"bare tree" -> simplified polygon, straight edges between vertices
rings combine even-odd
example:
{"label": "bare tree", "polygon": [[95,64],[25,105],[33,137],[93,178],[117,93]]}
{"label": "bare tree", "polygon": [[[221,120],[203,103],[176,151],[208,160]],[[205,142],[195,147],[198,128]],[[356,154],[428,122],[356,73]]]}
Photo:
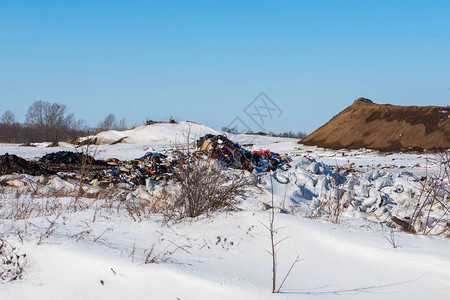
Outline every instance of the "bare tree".
{"label": "bare tree", "polygon": [[63,104],[54,103],[50,104],[49,102],[40,100],[36,101],[30,106],[26,115],[26,124],[32,127],[43,128],[60,128],[64,126],[69,127],[72,125],[73,119],[73,114],[66,115],[67,111],[67,106]]}
{"label": "bare tree", "polygon": [[14,125],[12,124],[16,123],[15,114],[10,110],[6,110],[8,111],[5,111],[0,119],[0,123],[7,125]]}
{"label": "bare tree", "polygon": [[70,124],[73,119],[73,115],[71,114],[66,116],[67,109],[66,105],[62,104],[52,103],[54,104],[50,104],[47,102],[43,102],[45,103],[44,108],[44,126],[49,127],[60,128],[63,126],[70,125]]}
{"label": "bare tree", "polygon": [[68,131],[66,130],[73,128],[75,123],[73,114],[67,114],[67,106],[63,104],[53,103],[52,104],[46,101],[39,100],[34,102],[29,108],[26,117],[26,124],[28,127],[38,129],[42,131],[44,139],[52,138],[57,142],[59,138],[62,130]]}
{"label": "bare tree", "polygon": [[80,119],[75,122],[74,122],[73,126],[74,130],[78,131],[82,131],[85,132],[89,131],[89,127],[85,119]]}
{"label": "bare tree", "polygon": [[28,111],[26,115],[26,124],[31,127],[39,128],[43,128],[45,123],[45,107],[48,106],[48,102],[45,102],[41,100],[37,101],[35,101],[28,109]]}
{"label": "bare tree", "polygon": [[0,117],[0,142],[15,143],[26,143],[50,141],[70,140],[80,136],[84,136],[91,133],[90,129],[84,120],[76,121],[73,114],[67,112],[67,108],[65,104],[51,103],[40,100],[33,103],[28,109],[25,122],[23,124],[16,121],[14,113],[9,110],[4,112]]}
{"label": "bare tree", "polygon": [[123,130],[127,129],[126,121],[125,118],[124,118],[120,120],[118,126],[118,130]]}
{"label": "bare tree", "polygon": [[116,118],[114,114],[110,113],[105,118],[105,119],[98,124],[98,129],[101,130],[106,130],[117,129],[118,127]]}

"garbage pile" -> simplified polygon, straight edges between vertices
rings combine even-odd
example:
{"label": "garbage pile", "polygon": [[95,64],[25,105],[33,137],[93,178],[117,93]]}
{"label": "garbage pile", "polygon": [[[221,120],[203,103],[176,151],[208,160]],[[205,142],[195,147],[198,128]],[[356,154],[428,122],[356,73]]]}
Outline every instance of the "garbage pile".
{"label": "garbage pile", "polygon": [[54,172],[47,170],[39,168],[41,167],[35,162],[31,162],[24,159],[13,154],[11,155],[7,153],[0,156],[0,175],[5,175],[14,173],[34,175],[47,175],[54,174]]}
{"label": "garbage pile", "polygon": [[[115,168],[92,173],[91,184],[95,186],[106,186],[110,184],[125,184],[127,188],[133,189],[140,185],[147,185],[156,181],[171,179],[176,172],[177,165],[187,160],[186,154],[181,154],[172,153],[168,155],[156,152],[148,152],[142,157],[131,161],[125,162]],[[227,167],[244,170],[262,172],[279,169],[286,170],[290,167],[289,162],[291,161],[289,157],[279,155],[268,150],[250,151],[241,147],[238,143],[234,143],[225,136],[208,134],[200,138],[197,142],[197,150],[193,156],[200,159],[214,159],[224,163]]]}
{"label": "garbage pile", "polygon": [[[112,184],[122,184],[123,187],[133,189],[141,185],[153,184],[157,181],[171,179],[177,170],[177,165],[184,163],[189,159],[186,153],[173,152],[168,155],[156,152],[148,152],[140,158],[124,162],[114,161],[113,164],[101,160],[97,160],[87,154],[67,151],[60,151],[44,155],[36,162],[30,162],[15,155],[7,155],[0,156],[0,175],[15,173],[24,173],[32,175],[48,175],[60,172],[64,174],[73,173],[80,175],[79,171],[83,165],[88,165],[87,172],[83,180],[89,181],[92,186],[106,187]],[[250,151],[241,147],[238,143],[234,143],[225,136],[208,134],[197,141],[197,151],[190,155],[195,159],[215,159],[230,168],[259,172],[274,170],[286,170],[290,168],[290,158],[268,150]]]}
{"label": "garbage pile", "polygon": [[313,218],[327,216],[331,219],[341,216],[360,218],[412,233],[418,233],[433,234],[450,237],[450,216],[448,208],[450,204],[450,186],[447,181],[443,181],[431,173],[426,177],[421,177],[402,169],[398,168],[392,171],[378,167],[365,171],[349,172],[353,165],[349,164],[347,168],[337,168],[326,164],[311,157],[304,156],[296,158],[291,169],[286,172],[275,172],[274,176],[277,181],[287,185],[287,198],[292,200],[298,208],[304,209],[305,213]]}
{"label": "garbage pile", "polygon": [[149,180],[157,181],[170,179],[174,173],[174,169],[175,161],[164,154],[156,152],[148,152],[143,157],[124,163],[116,168],[93,173],[91,184],[95,186],[103,186],[111,184],[124,183],[130,188],[135,188],[136,186],[148,184]]}
{"label": "garbage pile", "polygon": [[289,162],[292,160],[287,156],[282,156],[269,150],[250,151],[241,147],[238,143],[233,142],[223,135],[218,135],[208,134],[197,140],[197,155],[200,157],[212,158],[222,162],[229,167],[244,170],[262,172],[279,169],[286,170],[290,168]]}
{"label": "garbage pile", "polygon": [[77,165],[81,164],[98,165],[106,165],[105,161],[96,160],[91,156],[86,154],[68,151],[61,151],[57,152],[51,153],[45,155],[38,160],[40,163],[51,164],[73,164]]}

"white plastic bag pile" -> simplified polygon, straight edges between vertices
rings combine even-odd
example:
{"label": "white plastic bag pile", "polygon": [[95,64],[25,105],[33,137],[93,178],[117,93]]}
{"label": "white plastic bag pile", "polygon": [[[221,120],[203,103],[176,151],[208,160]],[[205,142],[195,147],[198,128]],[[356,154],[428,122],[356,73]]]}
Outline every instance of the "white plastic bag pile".
{"label": "white plastic bag pile", "polygon": [[339,172],[332,167],[309,157],[303,157],[295,160],[295,167],[286,173],[275,172],[274,177],[279,183],[291,185],[293,191],[291,195],[294,205],[307,205],[311,215],[322,216],[330,215],[338,209],[342,216],[361,218],[380,223],[393,227],[399,227],[391,220],[394,216],[412,225],[417,233],[436,234],[446,236],[450,236],[450,190],[448,178],[441,178],[431,175],[426,178],[420,178],[409,172],[400,169],[386,170],[376,169],[361,173],[348,173],[344,171]]}

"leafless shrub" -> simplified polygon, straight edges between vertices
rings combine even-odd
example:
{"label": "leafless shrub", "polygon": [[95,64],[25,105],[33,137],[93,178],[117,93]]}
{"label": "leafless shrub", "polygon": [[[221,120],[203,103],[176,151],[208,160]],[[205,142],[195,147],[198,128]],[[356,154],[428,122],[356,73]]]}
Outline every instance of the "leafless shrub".
{"label": "leafless shrub", "polygon": [[93,149],[90,144],[85,146],[78,149],[81,149],[81,165],[80,167],[77,175],[79,179],[78,192],[77,198],[82,196],[86,193],[83,189],[83,183],[87,174],[89,173],[92,167],[92,161],[98,154],[98,146],[95,146]]}
{"label": "leafless shrub", "polygon": [[276,240],[275,236],[280,229],[275,227],[275,214],[274,203],[273,184],[273,180],[271,175],[271,191],[272,195],[271,200],[271,205],[269,217],[269,224],[268,226],[263,223],[260,223],[270,232],[271,249],[267,251],[271,255],[272,261],[272,293],[279,293],[286,280],[289,276],[292,270],[296,264],[300,261],[299,256],[297,256],[282,281],[278,288],[276,288],[278,267],[278,258],[279,244],[288,238],[286,237],[280,240]]}
{"label": "leafless shrub", "polygon": [[436,162],[439,166],[438,174],[431,174],[423,181],[421,181],[421,187],[419,192],[416,196],[416,201],[408,223],[408,227],[403,230],[410,232],[416,232],[420,234],[427,235],[434,232],[439,223],[446,220],[450,223],[450,183],[450,152],[443,152],[438,155]]}
{"label": "leafless shrub", "polygon": [[[172,257],[179,249],[189,254],[192,254],[186,249],[192,248],[192,245],[179,245],[170,240],[164,238],[162,233],[160,233],[160,237],[150,246],[150,248],[144,251],[144,259],[143,263],[146,264],[170,262],[172,261]],[[133,249],[129,256],[134,260],[135,251],[136,251],[135,245],[133,245]]]}
{"label": "leafless shrub", "polygon": [[173,182],[169,184],[161,183],[158,187],[152,191],[150,191],[143,187],[138,187],[137,191],[130,191],[118,190],[111,196],[112,198],[106,200],[104,206],[108,205],[110,210],[115,207],[118,213],[124,211],[135,221],[139,222],[150,217],[155,213],[162,213],[167,217],[167,221],[173,218],[173,213],[175,209],[173,205],[173,199],[177,189],[177,185]]}
{"label": "leafless shrub", "polygon": [[129,257],[132,259],[132,262],[136,261],[135,260],[136,246],[134,241],[132,250],[128,256]]}
{"label": "leafless shrub", "polygon": [[90,223],[84,222],[85,224],[84,229],[79,232],[72,235],[68,235],[68,239],[69,238],[75,239],[78,243],[79,240],[91,240],[91,238],[93,242],[97,242],[98,241],[108,232],[112,231],[114,227],[109,227],[103,230],[100,234],[96,236],[92,234],[93,232],[89,224]]}
{"label": "leafless shrub", "polygon": [[98,146],[93,147],[89,144],[80,148],[81,154],[81,164],[79,169],[77,173],[78,181],[78,185],[76,194],[74,198],[73,205],[73,210],[75,211],[87,209],[85,203],[79,201],[81,197],[86,197],[93,198],[98,197],[97,193],[90,193],[85,191],[83,187],[85,182],[89,179],[86,178],[92,167],[93,161],[99,153]]}
{"label": "leafless shrub", "polygon": [[92,232],[92,230],[90,226],[86,221],[83,230],[75,234],[68,236],[70,238],[74,238],[77,242],[80,240],[86,240],[88,236],[90,236]]}
{"label": "leafless shrub", "polygon": [[0,281],[1,283],[13,281],[19,279],[21,279],[24,271],[24,268],[27,262],[27,258],[26,254],[20,253],[18,249],[14,246],[7,240],[7,236],[0,236]]}
{"label": "leafless shrub", "polygon": [[101,239],[104,235],[106,233],[110,231],[113,231],[113,227],[110,227],[106,228],[106,229],[102,231],[102,233],[93,239],[93,242],[96,242]]}
{"label": "leafless shrub", "polygon": [[150,217],[155,213],[161,213],[169,215],[168,210],[173,211],[172,199],[177,185],[172,182],[171,184],[161,184],[153,190],[149,190],[141,186],[134,191],[119,190],[113,194],[111,200],[106,200],[105,204],[109,205],[109,210],[115,208],[118,214],[122,211],[124,211],[135,221],[139,222]]}
{"label": "leafless shrub", "polygon": [[222,209],[235,209],[241,201],[238,197],[244,196],[248,194],[252,188],[257,187],[258,183],[256,178],[247,173],[239,172],[232,172],[215,160],[202,160],[192,156],[188,156],[185,162],[179,166],[179,169],[175,176],[179,188],[174,197],[174,211],[180,217],[196,217],[202,214]]}
{"label": "leafless shrub", "polygon": [[340,182],[341,178],[337,168],[334,175],[332,176],[333,180],[331,182],[330,187],[334,195],[328,199],[325,206],[331,221],[336,224],[340,223],[342,214],[346,205],[348,205],[347,201],[343,201],[343,196],[345,191],[341,188]]}
{"label": "leafless shrub", "polygon": [[84,201],[83,200],[81,197],[77,197],[77,196],[73,198],[65,207],[65,211],[68,212],[72,213],[73,212],[84,211],[88,209],[89,208],[89,204]]}
{"label": "leafless shrub", "polygon": [[333,223],[337,224],[341,222],[342,214],[345,209],[349,204],[349,199],[344,199],[345,190],[342,187],[340,174],[336,171],[333,175],[329,177],[329,184],[330,190],[324,193],[321,190],[319,198],[314,197],[310,206],[310,212],[306,216],[310,218],[316,219],[320,218],[325,217]]}
{"label": "leafless shrub", "polygon": [[50,220],[47,218],[45,219],[49,222],[49,226],[46,229],[46,231],[42,233],[39,237],[39,239],[37,245],[41,245],[45,239],[49,238],[55,232],[57,228],[57,221],[60,216],[58,215],[53,219],[55,220]]}
{"label": "leafless shrub", "polygon": [[393,248],[397,248],[398,246],[398,240],[395,235],[395,230],[391,228],[389,237],[383,234],[383,237],[391,244]]}
{"label": "leafless shrub", "polygon": [[127,199],[123,202],[123,206],[124,206],[126,211],[131,218],[135,221],[141,222],[144,218],[148,217],[149,214],[153,212],[153,208],[151,203],[149,200],[145,199],[141,199],[131,195],[127,197]]}

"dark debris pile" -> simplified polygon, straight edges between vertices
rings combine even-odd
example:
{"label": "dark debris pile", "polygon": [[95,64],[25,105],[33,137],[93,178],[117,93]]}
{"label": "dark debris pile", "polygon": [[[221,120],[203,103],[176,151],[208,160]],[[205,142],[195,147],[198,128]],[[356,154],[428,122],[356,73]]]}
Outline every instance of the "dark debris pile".
{"label": "dark debris pile", "polygon": [[0,156],[0,175],[5,175],[14,173],[34,175],[34,176],[39,175],[47,175],[54,174],[54,172],[48,170],[42,169],[40,167],[36,162],[28,161],[16,155],[7,153]]}
{"label": "dark debris pile", "polygon": [[40,163],[51,164],[73,164],[78,165],[82,164],[95,165],[107,165],[107,163],[103,161],[99,160],[95,160],[92,156],[82,153],[73,152],[69,151],[60,151],[58,152],[50,153],[45,155],[38,160]]}

